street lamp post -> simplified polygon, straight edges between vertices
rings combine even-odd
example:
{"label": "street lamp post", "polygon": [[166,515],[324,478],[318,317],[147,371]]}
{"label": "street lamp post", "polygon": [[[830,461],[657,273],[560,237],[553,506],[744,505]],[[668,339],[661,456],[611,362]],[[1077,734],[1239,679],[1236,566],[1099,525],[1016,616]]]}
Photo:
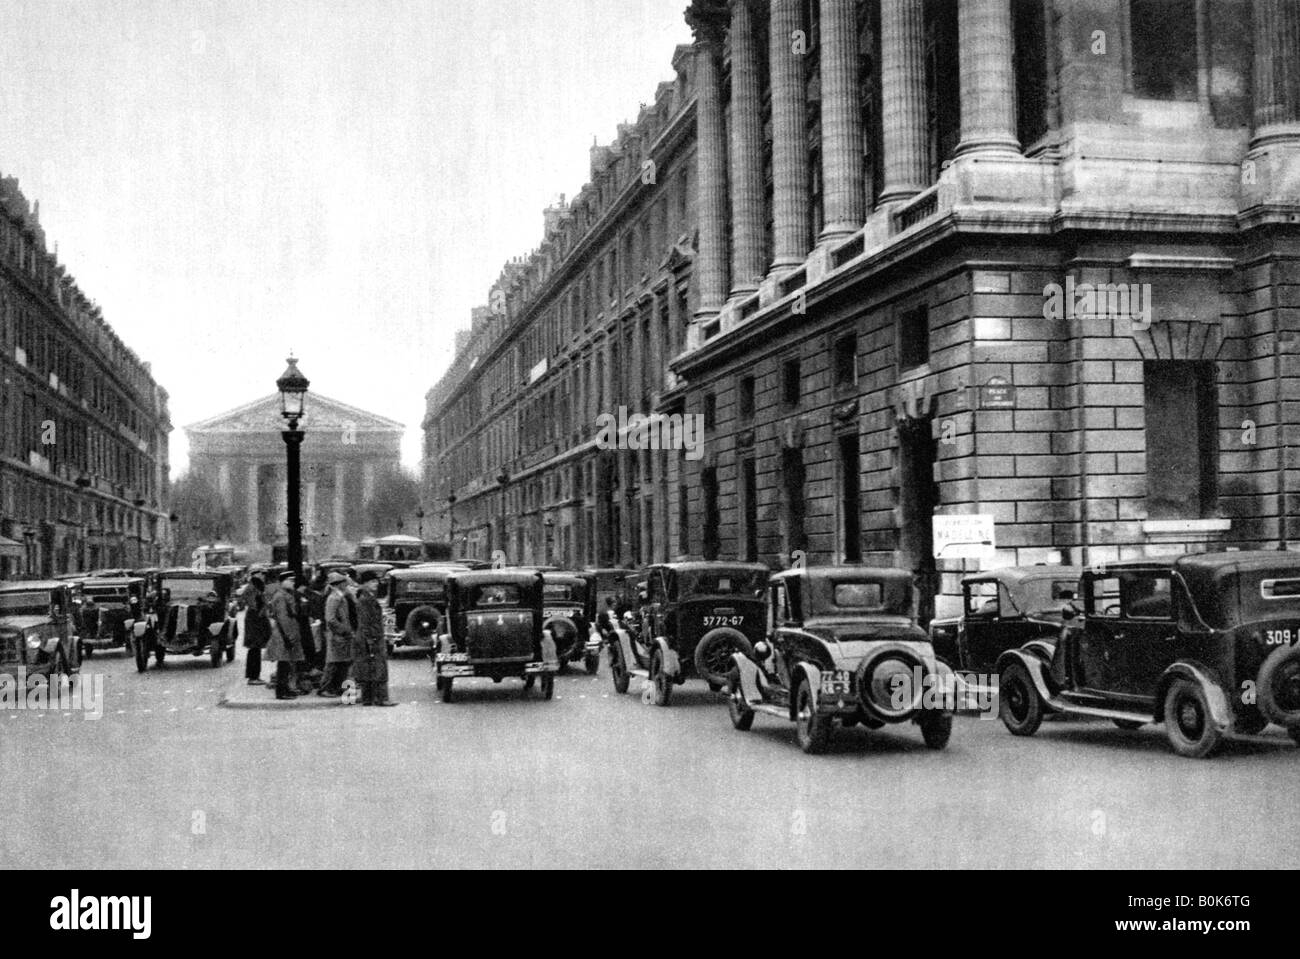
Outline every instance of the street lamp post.
{"label": "street lamp post", "polygon": [[287,489],[288,563],[296,584],[301,585],[303,578],[302,528],[300,502],[300,449],[305,435],[298,425],[304,414],[304,404],[309,382],[298,369],[296,359],[290,356],[286,372],[276,381],[282,404],[282,415],[287,422],[287,429],[282,432],[287,452]]}

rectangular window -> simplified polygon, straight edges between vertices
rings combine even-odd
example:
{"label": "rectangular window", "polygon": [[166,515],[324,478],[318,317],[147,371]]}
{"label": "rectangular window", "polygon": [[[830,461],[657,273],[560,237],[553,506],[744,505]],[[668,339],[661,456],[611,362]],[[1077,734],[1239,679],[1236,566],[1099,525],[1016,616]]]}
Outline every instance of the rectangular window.
{"label": "rectangular window", "polygon": [[783,365],[782,384],[782,392],[783,402],[790,407],[796,405],[800,402],[802,386],[801,363],[799,359],[787,360]]}
{"label": "rectangular window", "polygon": [[679,485],[678,492],[678,550],[684,554],[690,554],[690,525],[689,486],[684,483]]}
{"label": "rectangular window", "polygon": [[847,563],[860,562],[862,557],[861,540],[861,505],[859,467],[859,438],[855,433],[842,436],[838,439],[839,456],[841,523],[841,537],[843,560]]}
{"label": "rectangular window", "polygon": [[739,417],[743,420],[749,420],[753,418],[755,410],[755,380],[753,376],[746,376],[739,379],[737,399]]}
{"label": "rectangular window", "polygon": [[710,467],[701,471],[701,489],[704,505],[703,528],[703,555],[705,560],[716,560],[720,552],[719,486],[716,468]]}
{"label": "rectangular window", "polygon": [[805,523],[806,472],[804,464],[802,450],[795,448],[787,448],[782,451],[782,486],[786,533],[786,552],[788,557],[798,550],[807,550]]}
{"label": "rectangular window", "polygon": [[1147,361],[1144,365],[1144,383],[1146,424],[1147,508],[1150,519],[1213,518],[1218,500],[1218,411],[1215,367],[1212,362],[1178,361]]}
{"label": "rectangular window", "polygon": [[715,394],[710,393],[705,395],[703,403],[703,412],[704,426],[706,430],[710,430],[716,427],[716,412],[717,406]]}
{"label": "rectangular window", "polygon": [[928,308],[921,307],[900,314],[898,321],[898,328],[900,368],[904,370],[910,369],[929,363],[930,356]]}
{"label": "rectangular window", "polygon": [[837,387],[849,386],[856,382],[857,364],[857,335],[849,335],[835,342],[833,350],[833,368],[834,382]]}
{"label": "rectangular window", "polygon": [[744,550],[742,558],[747,561],[756,561],[758,557],[758,495],[755,460],[747,457],[741,464],[741,470],[744,517]]}
{"label": "rectangular window", "polygon": [[1198,93],[1197,0],[1129,0],[1131,71],[1133,91],[1137,96],[1164,100],[1196,100]]}

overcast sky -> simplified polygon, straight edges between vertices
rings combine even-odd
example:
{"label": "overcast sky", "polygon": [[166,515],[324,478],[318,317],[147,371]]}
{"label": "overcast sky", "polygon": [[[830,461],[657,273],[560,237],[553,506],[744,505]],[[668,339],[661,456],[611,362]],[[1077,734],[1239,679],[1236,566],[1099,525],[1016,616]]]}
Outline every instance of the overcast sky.
{"label": "overcast sky", "polygon": [[452,334],[486,296],[505,259],[530,251],[541,240],[541,210],[561,192],[573,196],[586,180],[592,137],[606,143],[670,77],[673,45],[690,41],[681,0],[6,0],[0,39],[0,172],[17,177],[29,200],[39,200],[47,238],[86,293],[171,394],[173,472],[185,467],[184,426],[271,393],[291,348],[316,391],[407,424],[403,462],[418,464],[423,396],[451,359]]}

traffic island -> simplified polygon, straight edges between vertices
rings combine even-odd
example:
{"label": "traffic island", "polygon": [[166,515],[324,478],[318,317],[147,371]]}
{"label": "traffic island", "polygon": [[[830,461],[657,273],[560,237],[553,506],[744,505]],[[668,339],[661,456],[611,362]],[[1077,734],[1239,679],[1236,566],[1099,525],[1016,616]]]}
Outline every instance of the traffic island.
{"label": "traffic island", "polygon": [[302,709],[339,707],[346,705],[345,699],[320,697],[314,692],[286,700],[280,700],[276,698],[273,685],[250,686],[244,678],[240,677],[229,684],[222,693],[218,703],[219,707],[235,709],[298,710]]}

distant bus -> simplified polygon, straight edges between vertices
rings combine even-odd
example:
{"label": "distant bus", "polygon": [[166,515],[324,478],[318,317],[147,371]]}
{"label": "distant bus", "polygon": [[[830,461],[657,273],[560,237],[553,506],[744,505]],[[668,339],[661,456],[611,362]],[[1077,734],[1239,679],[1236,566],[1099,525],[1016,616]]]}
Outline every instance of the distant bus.
{"label": "distant bus", "polygon": [[199,569],[214,569],[225,566],[231,566],[236,564],[236,551],[233,545],[220,543],[207,546],[200,546],[193,550],[191,554],[192,565]]}
{"label": "distant bus", "polygon": [[357,548],[355,559],[360,562],[385,562],[413,564],[422,562],[443,561],[451,559],[451,544],[425,541],[413,536],[393,535],[388,537],[365,539]]}

